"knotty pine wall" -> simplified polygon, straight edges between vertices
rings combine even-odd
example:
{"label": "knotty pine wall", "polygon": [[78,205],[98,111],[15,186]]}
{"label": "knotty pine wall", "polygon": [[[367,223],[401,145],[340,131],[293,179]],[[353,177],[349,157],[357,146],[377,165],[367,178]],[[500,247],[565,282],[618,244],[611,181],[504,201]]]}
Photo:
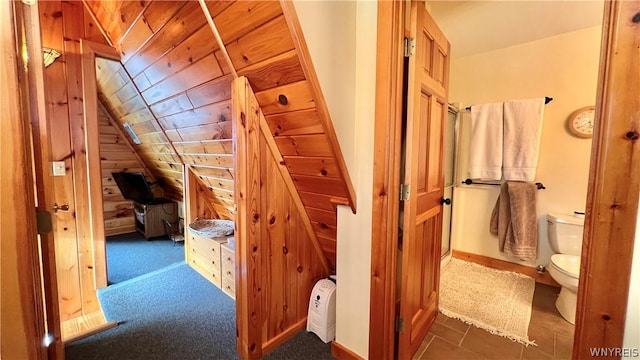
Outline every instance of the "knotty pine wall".
{"label": "knotty pine wall", "polygon": [[281,155],[246,78],[241,77],[233,81],[233,109],[236,155],[237,182],[236,191],[238,211],[236,222],[236,302],[238,337],[238,351],[243,359],[258,359],[305,327],[310,295],[315,282],[329,274],[330,267],[298,193],[293,184],[293,180],[282,160]]}
{"label": "knotty pine wall", "polygon": [[90,216],[88,185],[87,179],[89,170],[86,165],[86,149],[84,125],[80,49],[79,40],[82,38],[105,44],[105,40],[80,2],[52,0],[39,2],[40,21],[43,47],[53,48],[63,55],[50,66],[44,69],[45,100],[47,105],[47,117],[50,124],[51,160],[64,162],[66,167],[66,175],[53,177],[54,200],[58,205],[69,204],[69,212],[61,211],[53,214],[53,224],[56,266],[60,313],[60,320],[65,321],[100,309],[95,292],[95,273],[96,269],[93,256],[94,246]]}
{"label": "knotty pine wall", "polygon": [[85,5],[94,14],[113,46],[120,51],[122,67],[113,67],[110,83],[99,83],[105,105],[121,125],[126,121],[130,124],[144,143],[134,146],[152,173],[167,183],[165,190],[177,198],[182,197],[183,187],[181,173],[182,165],[190,165],[202,186],[207,189],[218,217],[235,218],[233,186],[234,180],[230,111],[232,67],[240,76],[247,77],[267,120],[268,126],[298,191],[331,263],[335,263],[336,241],[336,204],[347,205],[355,212],[355,195],[328,111],[293,8],[288,2],[266,1],[205,1],[231,60],[226,62],[198,3],[181,1],[152,1],[134,4],[124,1],[108,1],[88,0]]}
{"label": "knotty pine wall", "polygon": [[[163,181],[167,196],[179,199],[183,196],[182,164],[191,165],[203,187],[207,188],[217,218],[232,219],[234,215],[232,151],[230,113],[230,77],[225,75],[213,53],[216,46],[198,2],[159,1],[146,3],[143,7],[114,2],[88,2],[99,19],[104,19],[105,29],[114,44],[122,54],[121,64],[102,60],[97,65],[104,68],[105,77],[98,76],[99,96],[119,124],[129,123],[143,143],[133,147],[154,175]],[[111,15],[133,17],[132,23],[110,23]],[[232,3],[221,2],[215,6],[218,12]]]}
{"label": "knotty pine wall", "polygon": [[292,198],[277,167],[277,163],[266,147],[264,139],[262,136],[260,143],[262,156],[260,165],[261,197],[262,230],[258,245],[262,256],[260,281],[258,286],[262,289],[263,303],[262,343],[264,350],[270,350],[269,344],[286,335],[286,331],[306,324],[310,292],[317,281],[329,275],[323,268],[302,223],[301,215],[295,206]]}
{"label": "knotty pine wall", "polygon": [[[124,171],[133,172],[139,172],[144,173],[148,180],[153,180],[147,169],[121,131],[105,110],[103,106],[99,104],[98,113],[100,148],[102,175],[103,205],[104,212],[105,236],[127,233],[135,231],[135,215],[133,211],[133,202],[124,198],[113,178],[111,173]],[[156,195],[161,195],[158,190]],[[153,187],[154,191],[159,187]]]}

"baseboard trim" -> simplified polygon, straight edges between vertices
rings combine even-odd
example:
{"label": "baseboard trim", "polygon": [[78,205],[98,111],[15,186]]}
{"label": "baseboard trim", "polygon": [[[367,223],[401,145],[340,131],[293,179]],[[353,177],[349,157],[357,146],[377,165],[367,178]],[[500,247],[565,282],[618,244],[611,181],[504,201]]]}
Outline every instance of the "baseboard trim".
{"label": "baseboard trim", "polygon": [[335,357],[340,360],[364,360],[364,359],[352,351],[335,341],[333,341],[331,345],[331,354]]}
{"label": "baseboard trim", "polygon": [[65,346],[73,342],[112,328],[117,326],[119,324],[114,321],[107,321],[101,309],[88,314],[82,315],[66,320],[61,323],[62,337],[62,341]]}
{"label": "baseboard trim", "polygon": [[263,356],[272,351],[279,346],[291,338],[306,327],[307,317],[304,318],[273,338],[262,344],[262,354]]}
{"label": "baseboard trim", "polygon": [[548,272],[541,274],[537,272],[535,268],[514,263],[481,255],[464,252],[462,251],[452,250],[452,257],[486,266],[492,268],[500,270],[510,271],[526,275],[532,277],[536,282],[556,287],[561,287],[550,275]]}

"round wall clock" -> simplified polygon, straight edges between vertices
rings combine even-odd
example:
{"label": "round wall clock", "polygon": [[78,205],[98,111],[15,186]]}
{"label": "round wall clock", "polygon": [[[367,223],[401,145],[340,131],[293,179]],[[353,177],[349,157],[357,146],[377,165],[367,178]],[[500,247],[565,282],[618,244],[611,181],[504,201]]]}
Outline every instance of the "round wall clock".
{"label": "round wall clock", "polygon": [[593,134],[594,123],[595,117],[595,106],[588,106],[579,109],[573,112],[570,116],[568,120],[568,128],[571,133],[575,136],[582,138],[591,138]]}

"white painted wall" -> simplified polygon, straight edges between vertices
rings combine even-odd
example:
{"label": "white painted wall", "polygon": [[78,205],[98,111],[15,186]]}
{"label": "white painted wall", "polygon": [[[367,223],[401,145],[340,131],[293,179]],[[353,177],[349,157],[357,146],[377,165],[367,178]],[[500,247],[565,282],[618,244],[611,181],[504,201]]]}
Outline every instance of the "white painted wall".
{"label": "white painted wall", "polygon": [[[538,259],[524,265],[548,264],[552,252],[548,243],[545,213],[552,212],[572,214],[574,210],[584,211],[586,200],[591,141],[574,137],[566,129],[566,120],[575,109],[595,104],[599,58],[601,27],[596,26],[543,39],[453,60],[451,66],[450,101],[461,102],[463,107],[471,105],[504,100],[549,96],[555,99],[545,107],[540,152],[536,181],[543,182],[547,189],[538,192],[539,245]],[[499,253],[497,238],[489,233],[489,222],[491,213],[499,193],[499,188],[459,185],[454,191],[452,249],[519,263]],[[460,122],[460,145],[458,155],[458,183],[467,177],[470,136],[470,114],[464,110]]]}
{"label": "white painted wall", "polygon": [[355,90],[356,46],[356,1],[334,1],[294,0],[294,4],[312,60],[315,69],[322,89],[347,166],[349,170],[354,169],[355,155],[355,147],[353,142],[355,127]]}
{"label": "white painted wall", "polygon": [[574,1],[553,0],[547,1],[487,1],[483,0],[465,1],[437,1],[429,1],[431,8],[431,13],[446,36],[452,44],[458,45],[452,52],[452,58],[477,54],[545,38],[555,35],[574,31],[590,27],[601,25],[604,5],[602,0]]}
{"label": "white painted wall", "polygon": [[[636,224],[635,245],[634,245],[632,269],[630,281],[630,288],[627,309],[627,313],[625,327],[625,332],[623,342],[623,347],[625,348],[636,349],[636,351],[640,351],[640,212],[639,212]],[[626,357],[623,359],[637,359],[637,357]]]}
{"label": "white painted wall", "polygon": [[371,233],[374,123],[375,107],[375,72],[377,13],[377,3],[373,1],[298,1],[294,2],[300,21],[332,118],[341,147],[356,193],[358,214],[354,215],[348,207],[338,207],[337,260],[337,308],[336,341],[347,348],[364,358],[368,358],[371,249]]}

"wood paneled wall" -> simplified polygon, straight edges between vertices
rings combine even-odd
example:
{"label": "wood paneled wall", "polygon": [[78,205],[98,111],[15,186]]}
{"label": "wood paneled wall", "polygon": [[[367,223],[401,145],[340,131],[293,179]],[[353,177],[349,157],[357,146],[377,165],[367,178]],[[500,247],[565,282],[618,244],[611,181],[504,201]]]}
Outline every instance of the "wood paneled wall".
{"label": "wood paneled wall", "polygon": [[156,1],[133,3],[122,1],[90,1],[85,3],[111,42],[121,53],[123,67],[108,70],[114,77],[99,85],[105,105],[120,124],[130,123],[144,144],[134,146],[154,175],[165,180],[168,191],[178,197],[182,194],[183,184],[178,172],[182,164],[189,165],[203,186],[209,190],[213,205],[220,218],[234,218],[232,134],[230,116],[232,70],[248,78],[267,121],[270,134],[274,139],[301,198],[329,262],[335,267],[336,235],[336,204],[349,205],[355,211],[355,195],[319,84],[292,4],[286,1],[206,1],[206,5],[231,61],[227,63],[197,2],[173,1]]}
{"label": "wood paneled wall", "polygon": [[44,70],[45,100],[47,104],[47,116],[51,132],[51,161],[64,161],[67,175],[52,177],[55,203],[59,205],[69,205],[69,211],[62,211],[52,214],[55,242],[55,254],[58,282],[58,292],[60,303],[60,317],[63,321],[99,310],[100,306],[96,296],[96,267],[94,261],[94,239],[100,241],[99,236],[93,230],[99,227],[91,226],[94,215],[91,200],[96,195],[89,192],[89,172],[87,146],[84,119],[84,103],[82,93],[82,72],[80,48],[80,39],[86,38],[96,42],[105,42],[100,33],[95,31],[96,26],[86,12],[81,2],[41,1],[39,7],[42,38],[42,46],[58,50],[63,56]]}
{"label": "wood paneled wall", "polygon": [[264,116],[260,110],[255,96],[244,77],[234,80],[234,124],[235,138],[238,155],[236,159],[238,212],[236,222],[236,295],[237,303],[238,351],[244,359],[259,358],[288,339],[305,326],[309,299],[314,284],[330,272],[299,196],[292,184],[288,186],[293,180],[279,160],[280,155],[268,130]]}
{"label": "wood paneled wall", "polygon": [[89,4],[98,18],[109,19],[106,14],[140,12],[125,33],[113,29],[113,25],[106,25],[105,32],[109,34],[115,46],[121,50],[123,65],[102,62],[98,65],[104,68],[105,77],[99,80],[100,97],[120,124],[129,123],[143,143],[134,146],[153,174],[164,181],[164,185],[170,196],[178,198],[182,196],[183,188],[181,168],[183,164],[195,165],[192,169],[209,192],[218,217],[228,219],[233,218],[233,181],[230,112],[230,77],[223,74],[221,67],[214,55],[215,46],[203,15],[197,3],[173,2],[154,2],[142,7],[123,6],[117,10],[114,3],[105,4],[95,2]]}
{"label": "wood paneled wall", "polygon": [[[153,180],[145,165],[131,146],[120,129],[100,103],[98,109],[98,118],[102,175],[103,206],[104,212],[105,236],[127,233],[135,231],[135,216],[133,210],[133,202],[124,198],[112,176],[112,172],[142,172],[148,179]],[[154,186],[154,190],[159,188]]]}
{"label": "wood paneled wall", "polygon": [[220,218],[212,205],[218,201],[208,189],[201,182],[193,171],[190,166],[186,166],[184,171],[185,175],[184,184],[185,182],[185,196],[184,198],[185,212],[184,216],[185,224],[188,224],[198,219],[215,219]]}

